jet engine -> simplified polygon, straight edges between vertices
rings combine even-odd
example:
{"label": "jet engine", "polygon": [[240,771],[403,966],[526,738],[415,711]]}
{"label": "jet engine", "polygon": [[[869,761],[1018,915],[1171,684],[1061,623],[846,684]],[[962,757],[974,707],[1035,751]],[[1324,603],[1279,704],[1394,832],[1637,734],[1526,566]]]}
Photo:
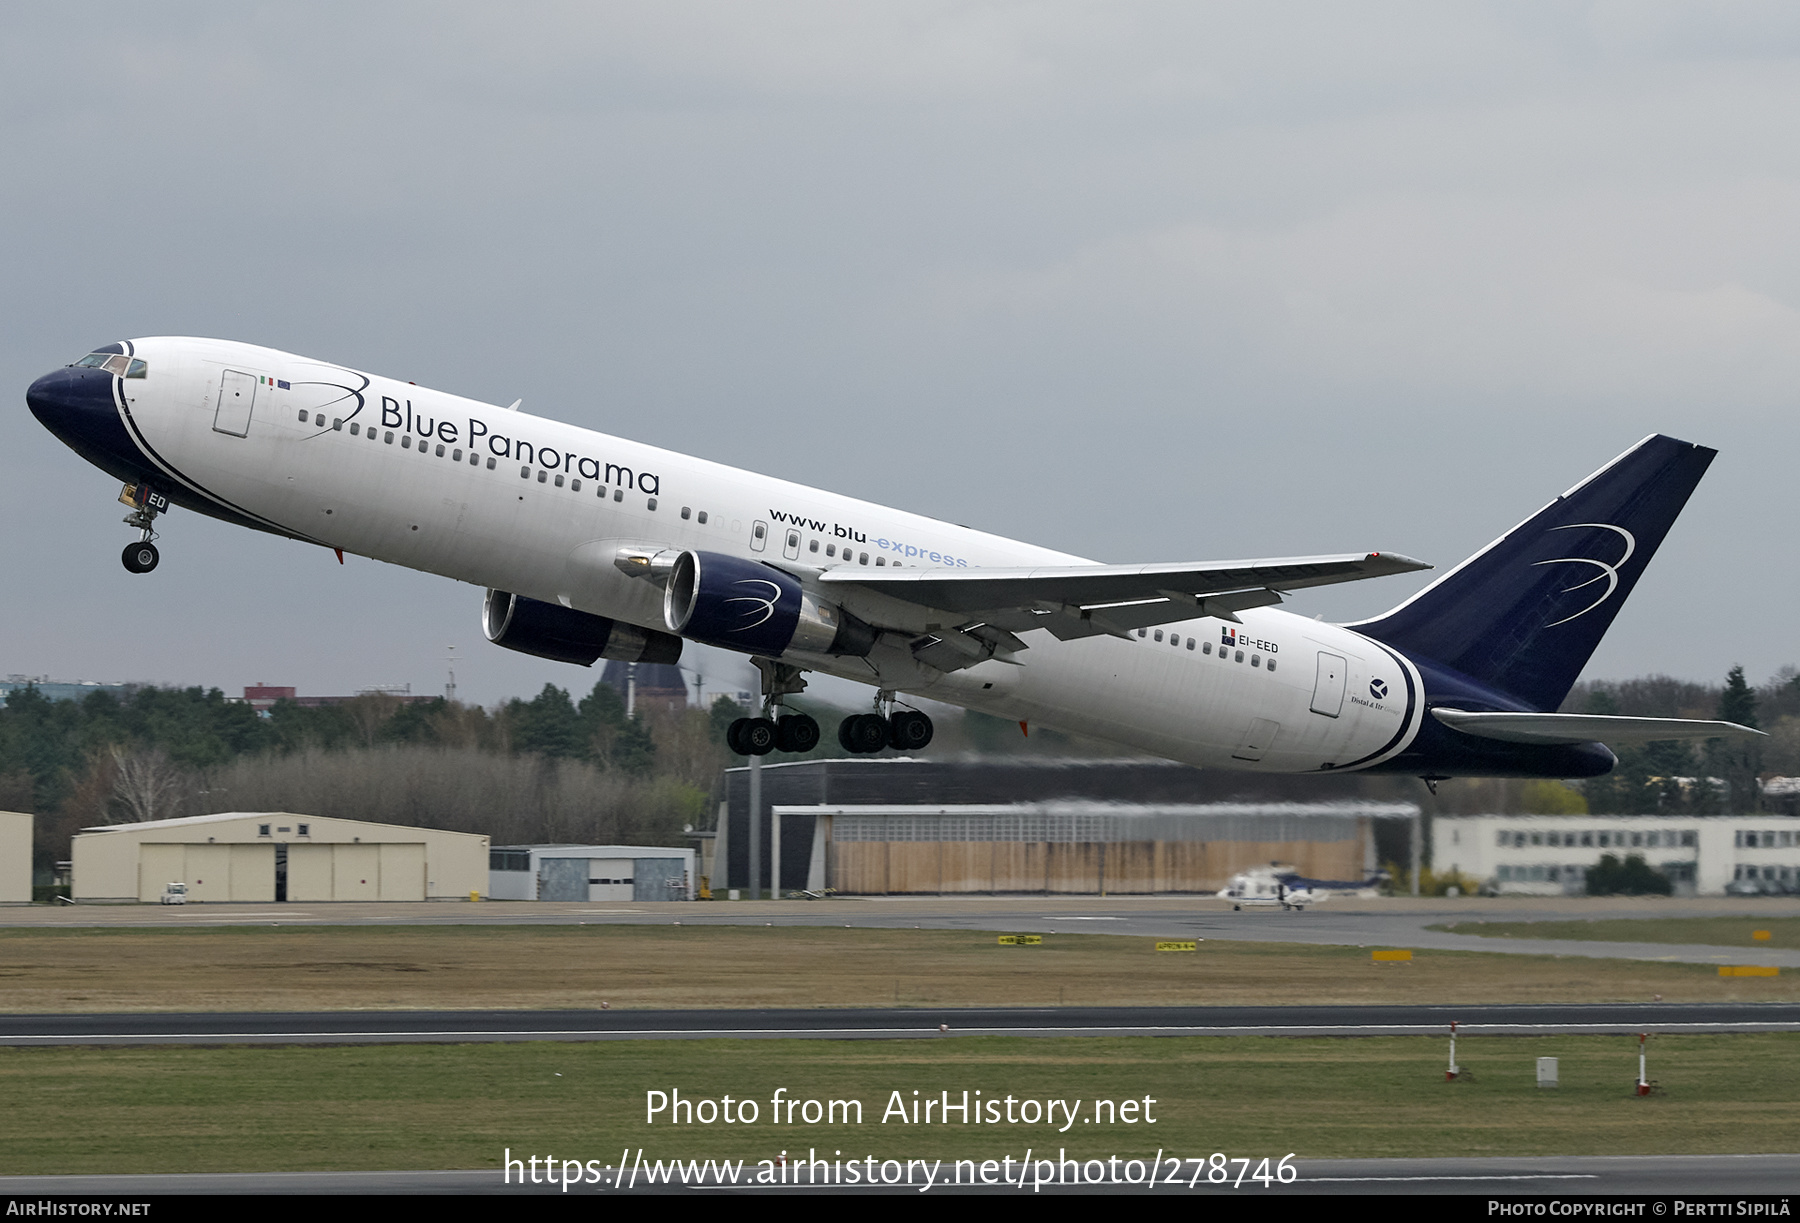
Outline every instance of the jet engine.
{"label": "jet engine", "polygon": [[599,658],[651,663],[676,663],[684,645],[679,637],[503,591],[489,589],[482,609],[485,636],[498,646],[549,659],[590,667]]}
{"label": "jet engine", "polygon": [[876,630],[841,608],[813,597],[793,576],[763,563],[712,552],[684,551],[676,558],[665,587],[664,614],[667,629],[698,642],[775,659],[789,650],[818,654],[867,656],[875,644]]}

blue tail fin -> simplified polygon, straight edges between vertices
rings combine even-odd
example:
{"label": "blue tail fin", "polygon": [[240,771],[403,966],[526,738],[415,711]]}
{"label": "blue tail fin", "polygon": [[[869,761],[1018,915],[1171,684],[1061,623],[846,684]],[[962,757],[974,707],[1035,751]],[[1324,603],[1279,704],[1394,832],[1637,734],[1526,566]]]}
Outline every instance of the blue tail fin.
{"label": "blue tail fin", "polygon": [[1428,658],[1544,711],[1554,711],[1568,693],[1717,451],[1654,434],[1573,488],[1489,546],[1386,615],[1350,627],[1416,657]]}

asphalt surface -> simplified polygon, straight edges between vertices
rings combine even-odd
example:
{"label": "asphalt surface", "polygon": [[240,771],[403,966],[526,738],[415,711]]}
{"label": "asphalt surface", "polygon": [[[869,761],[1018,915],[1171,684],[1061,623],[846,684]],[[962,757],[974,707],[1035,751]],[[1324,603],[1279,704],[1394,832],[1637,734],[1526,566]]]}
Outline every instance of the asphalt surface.
{"label": "asphalt surface", "polygon": [[1452,1021],[1466,1034],[1517,1035],[1560,1033],[1800,1031],[1800,1003],[1737,1004],[1135,1007],[1131,1008],[905,1008],[717,1010],[413,1011],[176,1014],[0,1015],[0,1046],[93,1045],[283,1045],[641,1040],[646,1039],[940,1039],[946,1036],[1185,1036],[1214,1035],[1325,1036],[1448,1034]]}
{"label": "asphalt surface", "polygon": [[[1800,1188],[1800,1155],[1453,1158],[1421,1159],[1293,1160],[1294,1180],[1288,1183],[1237,1182],[1238,1164],[1229,1165],[1227,1183],[1208,1183],[1206,1165],[1184,1159],[1177,1179],[1146,1185],[1153,1156],[1145,1151],[1137,1168],[1087,1165],[1072,1173],[1039,1162],[1039,1151],[1022,1170],[1017,1157],[1007,1169],[1014,1183],[985,1185],[944,1183],[956,1173],[948,1162],[936,1168],[936,1181],[927,1189],[924,1169],[887,1166],[897,1183],[845,1185],[721,1184],[717,1175],[684,1182],[651,1184],[642,1166],[605,1166],[593,1184],[575,1184],[565,1191],[555,1183],[505,1183],[499,1170],[408,1172],[296,1173],[0,1177],[0,1198],[27,1199],[48,1196],[131,1199],[169,1195],[437,1195],[677,1193],[807,1193],[938,1194],[1145,1193],[1249,1196],[1252,1200],[1278,1195],[1456,1195],[1553,1197],[1566,1200],[1590,1197],[1727,1198],[1732,1208],[1711,1213],[1740,1215],[1735,1203],[1747,1198],[1776,1198],[1772,1214],[1786,1216],[1778,1200]],[[1109,1177],[1101,1183],[1061,1184],[1058,1175]],[[1646,1208],[1641,1217],[1693,1213]],[[979,1167],[964,1171],[965,1179],[978,1179]]]}

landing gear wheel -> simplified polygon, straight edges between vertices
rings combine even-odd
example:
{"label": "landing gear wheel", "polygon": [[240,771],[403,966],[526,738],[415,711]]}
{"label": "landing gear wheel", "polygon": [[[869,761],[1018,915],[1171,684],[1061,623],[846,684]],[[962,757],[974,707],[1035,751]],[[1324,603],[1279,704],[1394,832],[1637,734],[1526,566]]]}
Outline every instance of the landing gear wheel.
{"label": "landing gear wheel", "polygon": [[743,726],[751,719],[745,718],[739,718],[729,724],[726,734],[726,742],[729,750],[734,754],[743,756],[748,754],[743,747],[741,741],[741,734]]}
{"label": "landing gear wheel", "polygon": [[743,754],[760,756],[765,755],[775,749],[777,740],[777,727],[770,719],[758,717],[744,720],[744,724],[739,733],[739,744]]}
{"label": "landing gear wheel", "polygon": [[126,570],[132,573],[146,573],[156,568],[159,561],[159,552],[153,543],[146,541],[130,544],[123,550],[122,561]]}
{"label": "landing gear wheel", "polygon": [[887,746],[888,734],[887,721],[878,714],[865,714],[848,717],[840,724],[839,741],[845,749],[855,754],[872,754]]}
{"label": "landing gear wheel", "polygon": [[929,716],[914,710],[898,710],[887,720],[887,744],[896,750],[912,752],[921,750],[931,742],[935,730]]}
{"label": "landing gear wheel", "polygon": [[809,715],[799,714],[781,717],[777,723],[777,746],[780,751],[791,753],[807,753],[816,748],[821,738],[821,730],[816,720]]}

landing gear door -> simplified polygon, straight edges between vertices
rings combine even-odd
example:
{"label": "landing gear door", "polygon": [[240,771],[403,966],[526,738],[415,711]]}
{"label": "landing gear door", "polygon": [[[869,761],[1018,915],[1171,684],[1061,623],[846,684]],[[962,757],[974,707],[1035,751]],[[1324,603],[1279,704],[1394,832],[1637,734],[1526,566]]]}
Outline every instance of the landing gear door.
{"label": "landing gear door", "polygon": [[1340,716],[1346,690],[1347,660],[1342,656],[1322,651],[1318,655],[1315,689],[1310,706],[1312,712],[1335,718]]}
{"label": "landing gear door", "polygon": [[213,427],[215,431],[241,437],[247,436],[258,385],[257,376],[228,370],[223,373]]}

